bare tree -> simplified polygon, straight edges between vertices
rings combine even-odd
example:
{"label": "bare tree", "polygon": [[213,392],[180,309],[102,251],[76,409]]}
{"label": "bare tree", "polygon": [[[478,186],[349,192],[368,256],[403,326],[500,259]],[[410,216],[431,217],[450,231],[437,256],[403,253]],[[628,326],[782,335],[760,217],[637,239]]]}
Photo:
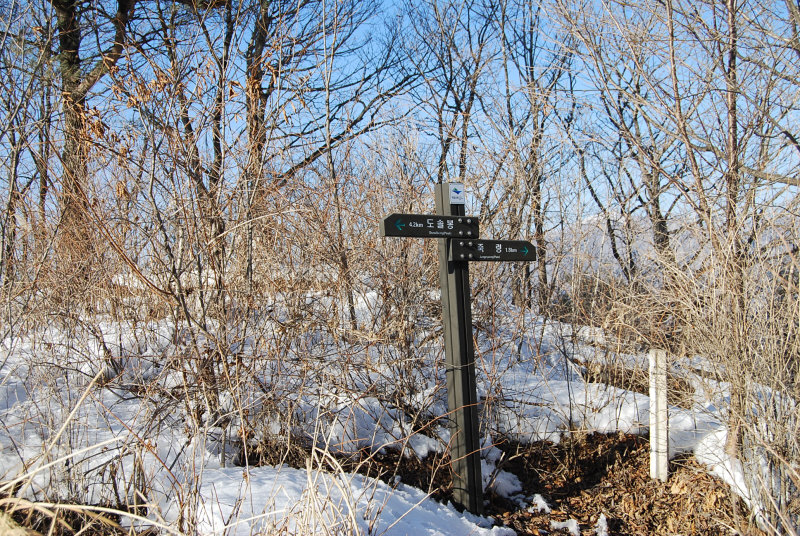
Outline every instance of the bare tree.
{"label": "bare tree", "polygon": [[426,112],[436,133],[437,161],[431,177],[437,183],[449,180],[465,182],[468,176],[468,160],[472,135],[474,107],[479,96],[481,79],[497,51],[493,44],[492,26],[497,8],[494,2],[483,3],[467,0],[442,2],[434,1],[406,6],[415,34],[413,43],[407,44],[411,60],[425,80],[424,90],[416,95],[417,102]]}
{"label": "bare tree", "polygon": [[[89,214],[89,155],[90,141],[87,99],[94,87],[115,67],[126,45],[128,25],[135,6],[135,0],[121,0],[116,3],[116,11],[109,15],[90,6],[69,0],[54,0],[51,4],[57,18],[58,60],[62,86],[62,101],[64,144],[61,150],[62,208],[62,225],[61,252],[68,265],[83,269],[92,258],[91,252],[93,239]],[[86,25],[87,18],[93,21],[91,25]]]}
{"label": "bare tree", "polygon": [[[394,35],[387,35],[383,43],[375,36],[366,40],[358,32],[376,15],[377,3],[348,1],[327,3],[314,0],[299,2],[262,2],[254,4],[252,30],[245,56],[247,68],[246,76],[248,209],[248,233],[252,235],[252,222],[259,217],[258,206],[264,198],[289,185],[318,159],[325,158],[331,170],[333,154],[337,147],[394,120],[382,113],[386,104],[413,85],[419,75],[411,71],[403,71],[399,51],[393,44]],[[346,256],[340,256],[344,275],[349,273]],[[252,253],[247,264],[248,279],[252,281]],[[252,237],[248,241],[248,250],[252,251]]]}
{"label": "bare tree", "polygon": [[[685,168],[682,158],[682,146],[675,136],[663,130],[663,111],[650,105],[651,97],[654,93],[647,82],[647,75],[637,67],[644,64],[650,51],[645,50],[646,36],[658,20],[654,17],[626,21],[630,28],[638,27],[628,36],[603,35],[604,26],[584,25],[582,39],[589,52],[593,86],[599,88],[599,101],[603,112],[589,135],[598,149],[598,162],[607,162],[601,168],[607,184],[601,189],[613,192],[611,202],[620,217],[629,224],[639,228],[641,224],[630,221],[640,209],[645,211],[652,235],[651,241],[659,263],[672,266],[675,258],[671,243],[668,215],[683,191],[668,179],[681,176]],[[613,253],[628,280],[632,281],[636,273],[633,245],[628,243],[624,257],[615,246],[615,233],[608,207],[602,202],[593,185],[587,184],[597,205],[606,216],[607,227]],[[671,198],[667,209],[663,205],[668,192]],[[613,177],[606,171],[610,165],[614,167]],[[607,131],[613,132],[613,137],[609,138]]]}
{"label": "bare tree", "polygon": [[[573,51],[569,43],[570,36],[565,32],[561,38],[550,34],[559,30],[550,26],[544,6],[538,1],[501,2],[497,16],[502,49],[503,92],[504,100],[502,128],[511,157],[512,183],[503,186],[507,191],[503,197],[511,202],[506,205],[511,237],[532,231],[537,254],[538,300],[539,311],[546,312],[552,291],[548,274],[548,250],[546,236],[546,197],[544,185],[548,173],[547,150],[558,143],[556,131],[559,126],[569,129],[571,125],[571,115],[565,112],[563,122],[558,120],[559,92],[565,88],[564,81],[568,78]],[[528,304],[530,292],[529,264],[524,264],[524,275],[515,286],[517,304]],[[486,200],[491,192],[487,190],[483,195]]]}
{"label": "bare tree", "polygon": [[[684,330],[684,349],[705,355],[716,365],[719,377],[731,385],[728,419],[728,453],[746,460],[756,455],[752,447],[759,439],[753,433],[756,377],[763,378],[754,363],[763,363],[764,332],[754,332],[753,323],[764,300],[771,300],[769,291],[761,291],[757,279],[778,268],[765,263],[765,247],[782,251],[775,259],[791,254],[785,244],[779,247],[766,238],[780,232],[773,225],[790,215],[798,153],[794,139],[798,123],[787,112],[796,93],[797,68],[792,13],[795,5],[767,6],[745,1],[687,3],[675,1],[638,3],[611,2],[588,9],[566,2],[559,3],[567,25],[579,39],[596,76],[592,80],[607,118],[625,143],[621,156],[635,165],[634,183],[653,229],[653,243],[671,284],[662,297],[674,321]],[[771,354],[772,367],[791,366],[788,355]],[[674,232],[691,242],[673,243]],[[662,199],[671,203],[667,211],[661,205]]]}
{"label": "bare tree", "polygon": [[[47,17],[40,21],[41,13],[28,4],[11,16],[4,17],[5,25],[2,29],[2,45],[0,49],[0,59],[4,66],[0,86],[0,99],[4,115],[3,128],[0,132],[0,143],[5,149],[3,165],[8,177],[7,203],[2,222],[2,252],[0,252],[3,286],[6,291],[19,276],[16,265],[30,248],[32,236],[19,233],[20,221],[29,229],[41,230],[44,223],[43,205],[48,186],[47,163],[48,144],[46,139],[50,131],[52,82],[46,75],[51,61],[51,37]],[[27,209],[31,204],[26,200],[38,187],[40,191],[38,214]]]}

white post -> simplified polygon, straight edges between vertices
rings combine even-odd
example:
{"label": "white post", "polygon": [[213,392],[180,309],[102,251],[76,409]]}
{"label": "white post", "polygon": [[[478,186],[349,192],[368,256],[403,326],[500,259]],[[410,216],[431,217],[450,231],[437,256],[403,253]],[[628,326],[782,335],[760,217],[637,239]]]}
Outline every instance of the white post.
{"label": "white post", "polygon": [[668,476],[668,421],[667,390],[667,351],[652,349],[649,354],[649,382],[650,404],[650,477],[665,482]]}

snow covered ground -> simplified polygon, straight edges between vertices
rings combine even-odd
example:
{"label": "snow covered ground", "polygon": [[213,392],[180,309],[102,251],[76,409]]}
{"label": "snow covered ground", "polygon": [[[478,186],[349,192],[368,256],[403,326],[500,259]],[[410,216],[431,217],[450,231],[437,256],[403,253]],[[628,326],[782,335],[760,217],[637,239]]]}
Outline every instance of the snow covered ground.
{"label": "snow covered ground", "polygon": [[[68,501],[96,505],[140,505],[124,524],[159,526],[167,533],[228,534],[274,533],[449,534],[503,535],[515,532],[436,501],[397,478],[390,484],[356,474],[322,470],[337,465],[335,454],[393,449],[422,458],[445,449],[450,436],[442,418],[447,414],[437,338],[421,328],[413,348],[416,362],[404,365],[402,351],[382,344],[344,343],[317,331],[287,341],[282,356],[269,355],[269,343],[280,340],[242,332],[229,346],[225,370],[237,371],[220,391],[218,403],[224,419],[209,421],[210,411],[200,416],[192,402],[209,398],[193,382],[191,355],[203,355],[197,345],[212,344],[166,321],[123,326],[98,319],[91,324],[53,325],[3,340],[0,355],[0,491],[39,501]],[[491,446],[490,435],[502,435],[524,443],[544,439],[557,442],[571,430],[647,433],[649,404],[647,395],[583,381],[577,362],[603,358],[644,362],[646,356],[618,356],[600,348],[594,331],[574,334],[570,327],[519,316],[500,321],[492,336],[478,332],[479,388],[486,441],[483,456],[484,484],[526,508],[547,509],[541,497],[523,497],[517,477],[496,468],[500,452]],[[748,499],[738,467],[722,453],[725,436],[716,402],[699,389],[693,408],[670,408],[670,453],[692,452]],[[249,467],[241,451],[270,436],[306,438],[316,448],[300,469],[284,465]],[[594,531],[599,535],[608,533],[602,516]],[[561,528],[575,534],[577,524],[566,524]],[[266,317],[259,327],[263,331],[273,320]]]}

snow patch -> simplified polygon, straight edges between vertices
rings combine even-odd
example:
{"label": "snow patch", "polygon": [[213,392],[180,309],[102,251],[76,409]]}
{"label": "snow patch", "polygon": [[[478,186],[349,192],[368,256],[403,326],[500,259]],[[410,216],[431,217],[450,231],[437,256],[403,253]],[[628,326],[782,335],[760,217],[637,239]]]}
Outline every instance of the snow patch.
{"label": "snow patch", "polygon": [[217,534],[238,535],[302,530],[307,533],[323,530],[332,533],[355,531],[362,534],[404,535],[409,534],[437,535],[460,534],[495,536],[511,536],[516,533],[509,528],[491,526],[491,520],[461,514],[452,507],[435,502],[422,491],[402,484],[392,487],[380,481],[358,475],[333,475],[312,469],[301,470],[284,467],[236,468],[205,470],[199,491],[198,508],[198,535],[209,536]]}
{"label": "snow patch", "polygon": [[573,536],[581,536],[580,528],[578,522],[574,519],[570,519],[564,522],[551,521],[550,526],[552,530],[566,530]]}
{"label": "snow patch", "polygon": [[608,528],[607,519],[604,513],[601,513],[594,527],[596,536],[608,536]]}
{"label": "snow patch", "polygon": [[532,505],[526,510],[530,513],[543,513],[547,514],[551,513],[551,509],[543,497],[539,494],[535,494],[532,500]]}

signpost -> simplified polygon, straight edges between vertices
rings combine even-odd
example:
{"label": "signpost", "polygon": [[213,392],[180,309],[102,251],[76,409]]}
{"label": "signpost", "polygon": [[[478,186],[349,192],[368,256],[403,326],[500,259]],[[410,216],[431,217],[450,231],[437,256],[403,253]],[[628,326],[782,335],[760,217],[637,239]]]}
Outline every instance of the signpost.
{"label": "signpost", "polygon": [[[445,371],[451,436],[450,453],[453,476],[453,499],[455,503],[478,515],[483,514],[483,502],[478,409],[471,311],[468,261],[449,261],[452,240],[439,240],[439,263],[443,325],[444,329],[446,367]],[[435,189],[437,214],[461,216],[465,213],[464,198],[455,197],[457,202],[453,203],[452,184],[438,184]]]}
{"label": "signpost", "polygon": [[529,242],[509,240],[480,240],[477,217],[465,215],[465,190],[461,183],[436,184],[436,215],[404,214],[391,214],[380,223],[381,236],[390,237],[439,238],[440,279],[446,363],[446,377],[451,434],[450,455],[454,475],[453,490],[453,502],[478,515],[483,514],[483,502],[477,396],[468,263],[472,261],[531,261],[536,259],[534,246]]}

